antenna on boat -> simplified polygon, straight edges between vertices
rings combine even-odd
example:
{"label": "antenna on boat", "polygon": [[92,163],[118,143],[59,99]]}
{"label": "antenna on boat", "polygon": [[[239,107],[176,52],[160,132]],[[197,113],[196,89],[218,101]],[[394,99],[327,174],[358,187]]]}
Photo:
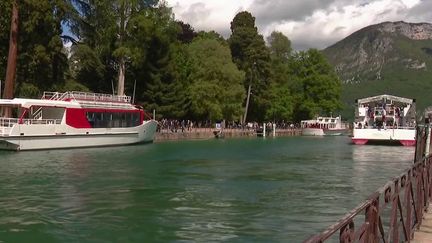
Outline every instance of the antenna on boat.
{"label": "antenna on boat", "polygon": [[134,102],[135,98],[136,84],[136,80],[135,78],[133,93],[132,100],[132,104],[136,103]]}

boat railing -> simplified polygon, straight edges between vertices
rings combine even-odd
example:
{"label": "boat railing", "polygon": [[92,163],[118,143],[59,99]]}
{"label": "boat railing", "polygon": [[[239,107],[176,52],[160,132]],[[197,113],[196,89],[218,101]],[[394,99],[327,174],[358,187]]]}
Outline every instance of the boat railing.
{"label": "boat railing", "polygon": [[0,118],[0,127],[3,128],[12,128],[14,125],[19,124],[31,125],[35,124],[42,125],[50,125],[61,124],[61,119],[29,119],[9,118]]}
{"label": "boat railing", "polygon": [[354,123],[354,127],[357,129],[385,129],[390,130],[394,129],[403,130],[415,130],[416,128],[417,127],[409,126],[385,126],[387,127],[379,126],[381,127],[375,126],[365,126],[360,124],[362,123]]}
{"label": "boat railing", "polygon": [[10,128],[12,127],[19,122],[19,119],[15,118],[0,118],[0,127],[5,128]]}
{"label": "boat railing", "polygon": [[50,125],[61,124],[61,119],[22,119],[22,124],[31,125]]}
{"label": "boat railing", "polygon": [[94,93],[74,91],[70,91],[68,92],[63,93],[57,92],[44,92],[42,99],[55,100],[77,100],[101,102],[112,102],[125,103],[129,103],[131,102],[131,98],[130,96],[122,95],[114,95],[108,94]]}

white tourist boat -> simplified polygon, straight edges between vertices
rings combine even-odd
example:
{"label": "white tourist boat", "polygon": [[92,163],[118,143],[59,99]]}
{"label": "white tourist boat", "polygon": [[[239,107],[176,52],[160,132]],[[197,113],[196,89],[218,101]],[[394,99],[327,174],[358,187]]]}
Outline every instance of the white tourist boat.
{"label": "white tourist boat", "polygon": [[344,134],[348,131],[348,127],[346,123],[342,122],[341,116],[335,117],[329,116],[331,117],[318,117],[312,120],[305,120],[301,121],[302,135],[307,136],[314,136],[335,135],[340,135]]}
{"label": "white tourist boat", "polygon": [[397,144],[407,146],[414,146],[416,142],[416,119],[415,121],[416,111],[415,101],[416,100],[389,95],[380,95],[357,100],[356,115],[354,125],[352,142],[357,145],[378,143],[379,144]]}
{"label": "white tourist boat", "polygon": [[149,142],[153,141],[157,126],[157,121],[146,116],[142,108],[131,104],[131,97],[114,95],[79,92],[45,92],[41,99],[0,99],[0,107],[13,107],[16,118],[0,118],[0,149],[13,150],[28,150],[87,147],[121,145]]}

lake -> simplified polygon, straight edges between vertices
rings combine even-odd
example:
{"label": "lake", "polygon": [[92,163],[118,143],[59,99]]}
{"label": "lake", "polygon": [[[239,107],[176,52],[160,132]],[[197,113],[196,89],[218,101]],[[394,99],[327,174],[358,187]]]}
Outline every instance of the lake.
{"label": "lake", "polygon": [[135,146],[83,149],[24,152],[12,152],[0,151],[0,242],[207,242],[299,242],[331,225],[389,180],[408,168],[413,163],[414,147],[375,146],[361,146],[351,145],[348,136],[328,137],[296,137],[231,139],[169,142]]}

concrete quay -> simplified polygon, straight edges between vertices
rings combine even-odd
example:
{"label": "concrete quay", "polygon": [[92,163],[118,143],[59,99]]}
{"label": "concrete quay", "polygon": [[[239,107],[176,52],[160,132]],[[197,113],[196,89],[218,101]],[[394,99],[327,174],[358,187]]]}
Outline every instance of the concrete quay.
{"label": "concrete quay", "polygon": [[[185,129],[182,133],[182,129],[178,129],[177,132],[168,130],[165,129],[156,133],[154,142],[185,140],[208,139],[216,138],[213,132],[217,129],[211,128],[194,128],[190,130]],[[224,129],[223,132],[225,138],[244,137],[253,137],[257,136],[255,131],[251,129],[252,130],[244,129]],[[276,129],[276,137],[283,136],[297,136],[301,135],[301,129]],[[272,132],[268,133],[268,137],[272,137]]]}

